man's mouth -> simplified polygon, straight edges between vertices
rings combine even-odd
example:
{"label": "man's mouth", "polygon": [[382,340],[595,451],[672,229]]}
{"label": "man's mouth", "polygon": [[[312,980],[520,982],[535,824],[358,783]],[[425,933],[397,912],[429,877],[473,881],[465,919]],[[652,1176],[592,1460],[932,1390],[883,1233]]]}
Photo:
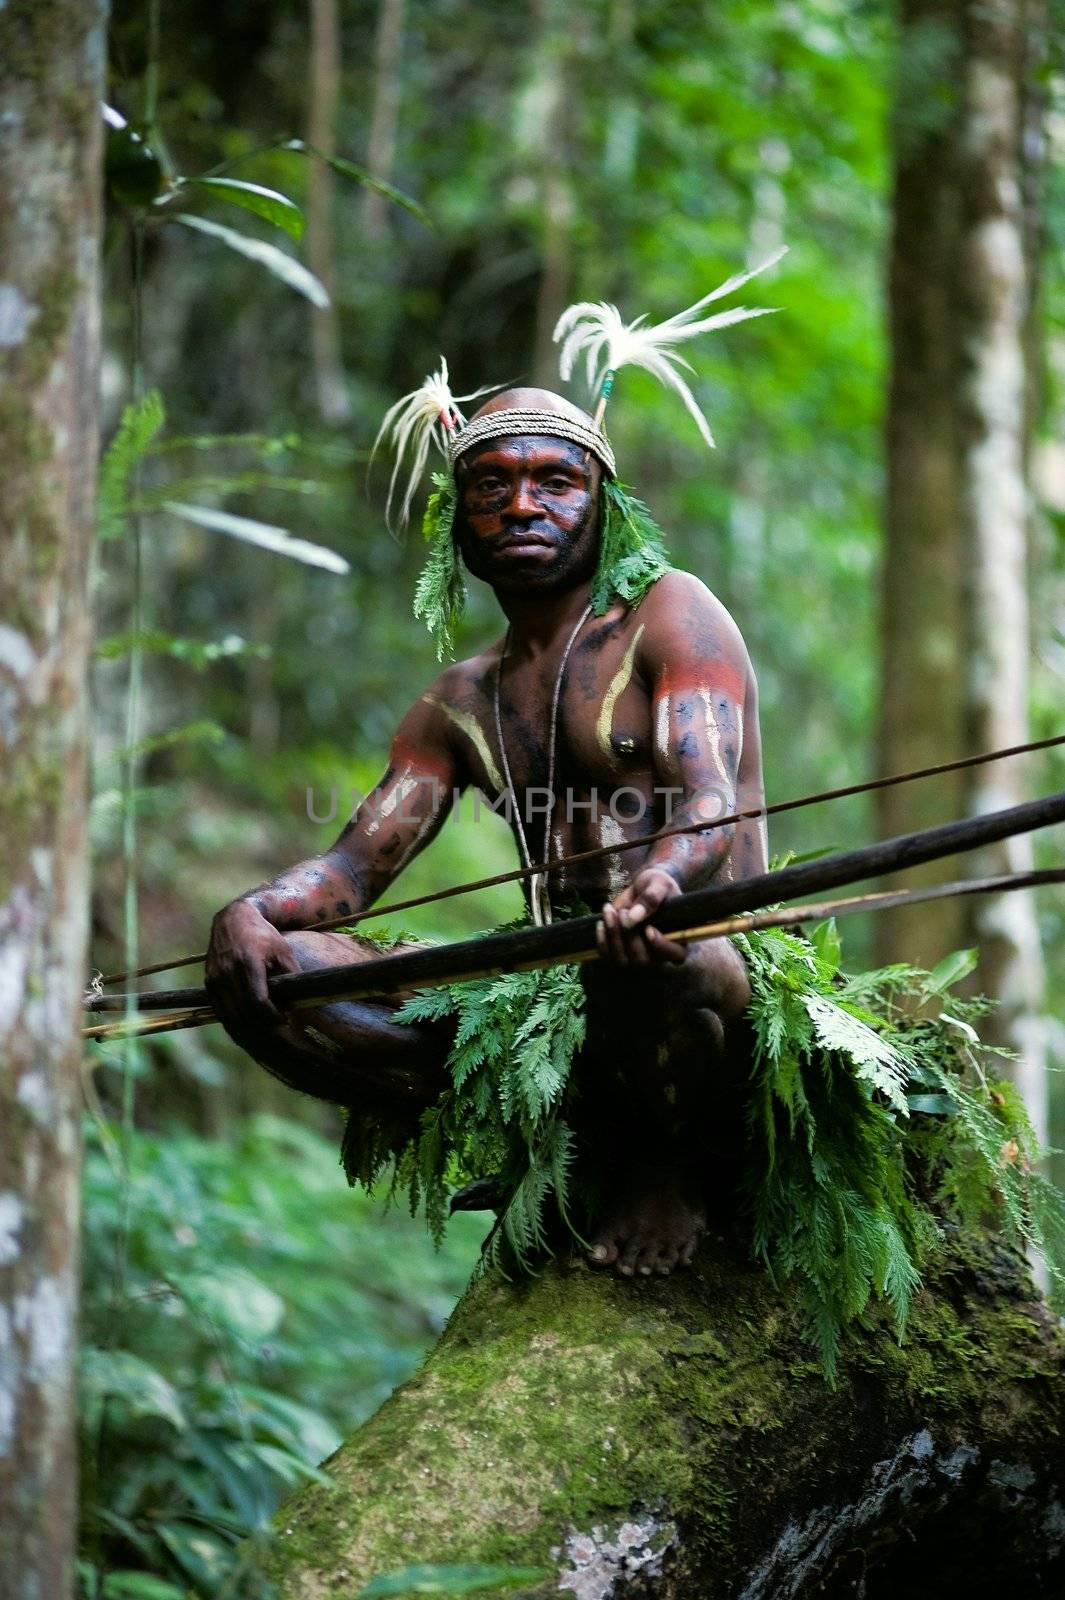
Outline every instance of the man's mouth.
{"label": "man's mouth", "polygon": [[542,535],[530,530],[524,530],[508,534],[496,542],[495,549],[502,551],[508,551],[535,548],[553,548],[554,541],[548,536]]}

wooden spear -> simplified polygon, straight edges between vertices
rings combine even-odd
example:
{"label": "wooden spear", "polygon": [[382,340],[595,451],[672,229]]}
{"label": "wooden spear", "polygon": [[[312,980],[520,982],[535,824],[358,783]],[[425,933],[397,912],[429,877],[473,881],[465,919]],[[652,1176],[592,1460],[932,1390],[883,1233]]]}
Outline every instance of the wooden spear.
{"label": "wooden spear", "polygon": [[[1065,820],[1065,791],[1012,808],[923,830],[728,884],[693,891],[666,902],[649,922],[665,934],[697,929],[699,937],[707,937],[706,928],[741,913],[819,893],[970,850]],[[330,1000],[353,999],[448,981],[579,959],[595,948],[596,914],[536,927],[530,927],[381,957],[376,960],[271,977],[270,995],[279,1006],[317,1004]],[[203,987],[139,994],[135,1001],[142,1010],[173,1011],[180,1007],[210,1008],[210,997]],[[89,1011],[125,1009],[129,997],[97,995],[86,1000]]]}

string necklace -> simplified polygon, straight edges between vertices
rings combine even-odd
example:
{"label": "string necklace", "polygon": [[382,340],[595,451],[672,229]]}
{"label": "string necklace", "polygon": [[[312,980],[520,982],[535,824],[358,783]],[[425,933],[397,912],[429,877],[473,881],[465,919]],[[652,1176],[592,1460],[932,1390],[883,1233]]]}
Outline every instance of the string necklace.
{"label": "string necklace", "polygon": [[[555,806],[555,771],[558,713],[566,666],[577,637],[593,609],[590,601],[574,626],[561,656],[553,690],[549,728],[547,789],[548,803],[545,817],[544,846],[539,860],[546,866],[550,856],[551,824]],[[524,867],[531,870],[532,862],[520,808],[513,782],[502,728],[501,709],[501,687],[503,668],[512,633],[508,626],[501,651],[494,684],[494,709],[495,725],[505,783],[513,815],[516,820],[520,851]],[[529,880],[531,909],[534,925],[542,926],[552,921],[547,871],[534,872]]]}

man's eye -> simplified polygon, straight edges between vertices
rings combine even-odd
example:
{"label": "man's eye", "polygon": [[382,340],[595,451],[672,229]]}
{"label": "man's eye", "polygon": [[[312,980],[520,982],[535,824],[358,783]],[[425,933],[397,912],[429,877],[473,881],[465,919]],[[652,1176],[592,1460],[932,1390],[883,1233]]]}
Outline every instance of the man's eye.
{"label": "man's eye", "polygon": [[543,486],[550,491],[556,493],[566,492],[573,486],[570,480],[560,477],[554,477],[547,480]]}
{"label": "man's eye", "polygon": [[491,493],[498,492],[503,486],[503,481],[498,478],[483,478],[477,481],[476,487],[477,491],[483,493]]}

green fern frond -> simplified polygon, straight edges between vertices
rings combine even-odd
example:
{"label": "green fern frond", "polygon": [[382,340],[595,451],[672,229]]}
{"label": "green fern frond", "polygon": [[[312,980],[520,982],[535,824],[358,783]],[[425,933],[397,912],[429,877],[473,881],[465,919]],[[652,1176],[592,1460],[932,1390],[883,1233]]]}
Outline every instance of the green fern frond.
{"label": "green fern frond", "polygon": [[453,536],[453,528],[458,494],[451,474],[435,473],[432,480],[435,488],[428,501],[423,522],[423,534],[429,544],[428,557],[416,584],[413,610],[416,618],[424,620],[435,641],[438,660],[455,656],[455,632],[465,607],[467,593]]}
{"label": "green fern frond", "polygon": [[591,588],[591,604],[595,615],[602,615],[618,597],[632,606],[637,606],[648,590],[671,566],[665,548],[663,535],[647,506],[614,480],[604,476],[600,498],[600,544],[598,561]]}
{"label": "green fern frond", "polygon": [[155,437],[165,423],[165,406],[158,390],[150,390],[137,401],[125,407],[117,430],[100,461],[97,502],[97,534],[101,540],[119,537],[124,533],[129,484],[135,468],[147,453]]}

